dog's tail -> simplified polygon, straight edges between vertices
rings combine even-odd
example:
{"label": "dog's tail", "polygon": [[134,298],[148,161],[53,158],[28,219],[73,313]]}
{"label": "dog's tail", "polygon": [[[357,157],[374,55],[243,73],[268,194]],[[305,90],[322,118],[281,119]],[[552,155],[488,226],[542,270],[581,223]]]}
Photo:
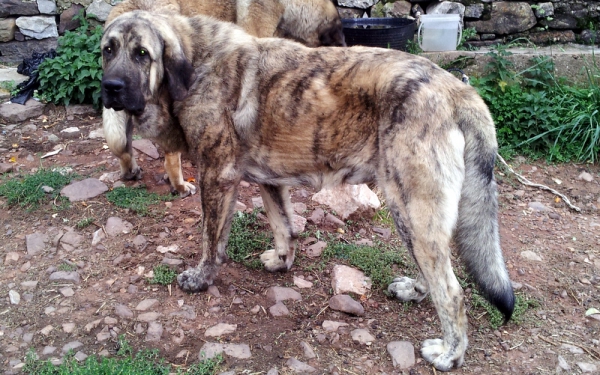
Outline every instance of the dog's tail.
{"label": "dog's tail", "polygon": [[496,158],[497,146],[494,123],[482,99],[474,94],[458,113],[459,123],[465,138],[464,160],[465,164],[465,180],[462,188],[455,239],[460,255],[469,273],[476,281],[482,294],[505,316],[505,322],[509,320],[513,313],[515,298],[500,246],[498,228],[498,212],[497,189],[493,173]]}

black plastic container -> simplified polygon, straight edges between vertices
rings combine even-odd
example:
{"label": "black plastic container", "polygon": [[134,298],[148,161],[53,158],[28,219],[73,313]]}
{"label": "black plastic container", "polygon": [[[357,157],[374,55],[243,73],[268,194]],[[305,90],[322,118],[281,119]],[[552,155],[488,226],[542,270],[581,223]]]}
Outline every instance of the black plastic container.
{"label": "black plastic container", "polygon": [[374,47],[388,48],[406,51],[407,41],[412,40],[416,29],[416,24],[415,20],[404,18],[357,18],[355,19],[342,19],[343,28],[346,42],[348,46],[358,45]]}

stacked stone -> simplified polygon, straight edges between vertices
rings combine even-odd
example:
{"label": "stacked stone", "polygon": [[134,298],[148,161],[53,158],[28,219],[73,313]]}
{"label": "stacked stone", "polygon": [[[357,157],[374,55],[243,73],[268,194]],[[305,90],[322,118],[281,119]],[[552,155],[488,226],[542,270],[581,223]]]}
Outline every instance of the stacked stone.
{"label": "stacked stone", "polygon": [[73,30],[79,26],[79,22],[72,19],[84,8],[88,17],[93,17],[101,22],[105,20],[113,5],[103,0],[88,0],[78,1],[79,5],[67,0],[2,0],[0,10],[0,62],[7,63],[15,63],[20,62],[25,58],[31,57],[32,52],[45,52],[56,47],[58,37],[68,30]]}
{"label": "stacked stone", "polygon": [[578,1],[574,0],[533,3],[534,2],[511,2],[488,0],[458,0],[454,2],[447,1],[415,0],[408,1],[404,0],[389,1],[371,0],[338,0],[339,11],[343,18],[374,17],[417,17],[423,14],[461,14],[465,28],[474,28],[477,34],[471,38],[470,44],[477,46],[491,45],[521,37],[525,37],[536,44],[582,42],[588,44],[593,42],[598,43],[600,33],[594,30],[600,28],[600,1]]}

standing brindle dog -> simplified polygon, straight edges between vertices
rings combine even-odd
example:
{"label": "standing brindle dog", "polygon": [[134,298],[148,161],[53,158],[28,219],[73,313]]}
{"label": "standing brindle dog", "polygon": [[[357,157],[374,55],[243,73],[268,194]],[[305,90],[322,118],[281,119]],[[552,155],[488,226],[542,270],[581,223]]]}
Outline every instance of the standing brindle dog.
{"label": "standing brindle dog", "polygon": [[397,296],[419,300],[429,292],[441,322],[443,338],[424,341],[421,354],[439,370],[449,370],[462,364],[467,346],[467,323],[463,293],[451,267],[450,242],[453,237],[460,256],[487,299],[509,319],[513,311],[514,297],[499,242],[497,214],[497,192],[493,172],[497,147],[494,124],[486,106],[475,90],[424,58],[392,50],[359,47],[311,49],[295,42],[273,38],[253,38],[234,25],[203,17],[163,16],[137,10],[118,17],[106,28],[102,41],[103,64],[102,97],[106,107],[129,114],[142,133],[188,152],[196,160],[203,214],[202,235],[202,255],[199,265],[178,275],[180,288],[193,293],[208,289],[224,259],[240,179],[258,183],[275,240],[275,249],[262,253],[261,260],[268,271],[286,271],[293,265],[297,234],[293,228],[288,185],[311,185],[318,189],[326,185],[375,181],[381,189],[402,240],[415,259],[421,274],[417,280],[400,280],[389,287]]}

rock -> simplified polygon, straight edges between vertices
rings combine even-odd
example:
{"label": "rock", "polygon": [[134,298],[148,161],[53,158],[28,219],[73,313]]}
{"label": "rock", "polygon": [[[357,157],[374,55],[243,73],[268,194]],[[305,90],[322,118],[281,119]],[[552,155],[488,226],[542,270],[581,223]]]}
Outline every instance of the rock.
{"label": "rock", "polygon": [[591,182],[595,179],[593,177],[590,173],[586,172],[582,172],[577,178],[578,180],[582,180],[587,182]]}
{"label": "rock", "polygon": [[478,33],[490,33],[502,35],[518,33],[531,29],[538,22],[530,5],[524,2],[506,2],[500,1],[492,3],[490,19],[470,22],[466,22],[466,28],[474,27]]}
{"label": "rock", "polygon": [[367,9],[369,8],[378,2],[378,0],[338,0],[338,5],[342,7],[353,8]]}
{"label": "rock", "polygon": [[537,18],[553,17],[554,13],[554,6],[552,2],[546,2],[544,3],[536,3],[537,7],[534,9],[534,13]]}
{"label": "rock", "polygon": [[281,302],[277,302],[277,303],[269,308],[269,311],[273,317],[277,317],[286,316],[290,314],[290,313],[286,306]]}
{"label": "rock", "polygon": [[131,232],[133,228],[133,224],[130,223],[117,217],[110,217],[107,221],[105,228],[106,232],[109,236],[113,237],[124,234],[127,234]]}
{"label": "rock", "polygon": [[568,344],[563,343],[562,345],[561,343],[561,348],[564,349],[568,350],[570,353],[577,354],[582,354],[585,352],[580,347]]}
{"label": "rock", "polygon": [[157,246],[157,251],[163,254],[168,253],[166,252],[177,253],[179,249],[179,245],[175,244],[168,246]]}
{"label": "rock", "polygon": [[79,247],[84,240],[84,237],[78,233],[74,231],[68,231],[60,238],[60,242],[61,244],[65,244],[71,246],[72,248],[76,248]]}
{"label": "rock", "polygon": [[532,209],[534,211],[542,212],[545,211],[549,211],[550,209],[541,203],[539,202],[530,202],[529,204],[528,202],[528,207]]}
{"label": "rock", "polygon": [[137,140],[133,140],[132,143],[132,147],[143,153],[153,159],[158,159],[160,156],[158,151],[156,147],[150,140],[146,139],[141,139]]}
{"label": "rock", "polygon": [[316,355],[313,349],[307,342],[303,341],[300,344],[304,354],[304,357],[307,359],[311,359],[316,358]]}
{"label": "rock", "polygon": [[211,327],[206,330],[204,335],[207,337],[218,337],[235,332],[237,328],[237,325],[233,324],[220,323],[216,325]]}
{"label": "rock", "polygon": [[551,43],[555,44],[560,43],[574,43],[577,38],[575,34],[572,30],[546,30],[548,31],[532,32],[529,34],[528,39],[532,42],[536,44],[542,44]]}
{"label": "rock", "polygon": [[44,335],[44,336],[48,336],[53,329],[54,327],[52,325],[48,325],[44,327],[44,328],[40,330],[40,333]]}
{"label": "rock", "polygon": [[105,138],[103,128],[101,128],[94,130],[90,131],[89,136],[88,134],[88,139],[99,139],[101,140]]}
{"label": "rock", "polygon": [[325,216],[324,210],[320,208],[316,208],[312,213],[310,217],[307,220],[312,223],[315,224],[320,224],[323,220]]}
{"label": "rock", "polygon": [[302,374],[313,373],[317,371],[317,369],[305,363],[300,361],[293,357],[290,357],[286,363],[286,367],[287,366],[293,371],[297,373]]}
{"label": "rock", "polygon": [[251,200],[253,208],[256,209],[264,207],[264,205],[262,197],[252,197]]}
{"label": "rock", "polygon": [[313,283],[309,281],[296,276],[294,276],[293,279],[294,285],[298,287],[299,288],[311,288],[313,287]]}
{"label": "rock", "polygon": [[45,346],[43,349],[42,354],[43,356],[52,354],[56,351],[56,347],[50,346]]}
{"label": "rock", "polygon": [[582,373],[597,373],[597,367],[595,364],[582,362],[576,362],[577,366],[581,369]]}
{"label": "rock", "polygon": [[474,5],[469,5],[465,7],[464,16],[464,18],[479,19],[483,14],[484,8],[484,4],[472,4]]}
{"label": "rock", "polygon": [[147,245],[147,239],[142,235],[137,235],[133,240],[132,242],[135,247],[139,250],[141,251],[144,250]]}
{"label": "rock", "polygon": [[25,237],[26,242],[26,246],[28,255],[34,256],[44,251],[46,247],[46,243],[48,242],[48,236],[45,234],[36,232]]}
{"label": "rock", "polygon": [[405,341],[394,341],[387,344],[387,350],[392,358],[393,366],[400,369],[407,369],[415,365],[416,361],[415,360],[414,346],[409,342]]}
{"label": "rock", "polygon": [[36,2],[24,2],[20,0],[2,0],[2,7],[0,7],[0,17],[4,18],[13,15],[34,15],[39,14],[39,10]]}
{"label": "rock", "polygon": [[137,318],[138,321],[145,322],[151,322],[157,320],[161,315],[160,313],[156,312],[147,312],[149,313],[144,313],[139,315]]}
{"label": "rock", "polygon": [[304,217],[294,214],[292,216],[292,223],[294,230],[297,234],[304,232],[307,221]]}
{"label": "rock", "polygon": [[315,258],[320,256],[325,248],[327,247],[327,242],[322,241],[318,241],[318,242],[314,244],[309,246],[306,250],[306,255],[310,258]]}
{"label": "rock", "polygon": [[67,333],[71,333],[73,332],[75,328],[75,324],[73,323],[63,323],[62,326],[63,332]]}
{"label": "rock", "polygon": [[10,290],[8,294],[9,298],[11,304],[16,305],[17,305],[20,303],[21,299],[20,295],[17,291],[13,290]]}
{"label": "rock", "polygon": [[333,332],[337,331],[339,327],[346,326],[348,326],[348,324],[343,322],[339,322],[327,320],[324,320],[322,324],[322,328],[327,332]]}
{"label": "rock", "polygon": [[351,330],[351,334],[352,340],[360,344],[365,345],[371,345],[372,342],[375,341],[375,336],[371,335],[369,331],[365,329],[356,329],[352,331]]}
{"label": "rock", "polygon": [[426,14],[460,14],[461,23],[465,12],[465,7],[462,3],[447,1],[443,1],[439,2],[435,2],[430,5],[426,8]]}
{"label": "rock", "polygon": [[83,201],[90,199],[102,194],[107,191],[108,191],[108,187],[104,183],[97,179],[93,178],[87,178],[87,179],[80,181],[75,182],[68,185],[63,188],[60,193],[62,196],[66,196],[70,202]]}
{"label": "rock", "polygon": [[212,285],[208,288],[207,292],[213,296],[220,299],[221,295],[217,287],[213,285]]}
{"label": "rock", "polygon": [[37,0],[38,8],[39,12],[42,14],[48,14],[53,15],[57,13],[57,8],[55,0]]}
{"label": "rock", "polygon": [[62,349],[62,352],[66,354],[69,350],[74,350],[78,348],[83,346],[83,343],[82,343],[78,341],[73,341],[64,345]]}
{"label": "rock", "polygon": [[106,237],[106,235],[103,229],[101,228],[94,232],[91,245],[94,246],[95,246],[101,243]]}
{"label": "rock", "polygon": [[13,171],[13,164],[7,163],[0,163],[0,174],[8,173]]}
{"label": "rock", "polygon": [[74,357],[77,361],[81,362],[85,361],[85,359],[89,356],[84,353],[80,351],[78,351],[74,356]]}
{"label": "rock", "polygon": [[325,221],[339,228],[341,228],[345,226],[345,223],[341,220],[332,214],[331,213],[327,213],[325,217]]}
{"label": "rock", "polygon": [[146,333],[145,341],[150,342],[156,341],[160,341],[161,337],[163,333],[163,328],[162,324],[159,323],[154,321],[150,321],[148,326],[147,335]]}
{"label": "rock", "polygon": [[67,281],[72,282],[76,284],[80,284],[80,277],[77,271],[56,271],[58,272],[54,272],[49,276],[50,281]]}
{"label": "rock", "polygon": [[74,292],[72,288],[68,287],[63,287],[65,288],[62,288],[58,291],[65,297],[72,297],[74,294]]}
{"label": "rock", "polygon": [[411,6],[410,2],[401,0],[390,3],[379,2],[371,8],[371,17],[381,17],[398,18],[402,18],[410,15],[411,10]]}
{"label": "rock", "polygon": [[70,31],[79,28],[80,24],[79,20],[75,20],[74,17],[79,14],[80,10],[82,10],[85,8],[79,4],[71,4],[69,8],[65,10],[60,14],[59,27],[58,32],[62,35],[66,31]]}
{"label": "rock", "polygon": [[[87,104],[71,104],[65,107],[67,117],[68,116],[92,116],[97,114],[98,113],[95,108],[91,105]],[[100,128],[101,130],[104,128]]]}
{"label": "rock", "polygon": [[391,229],[377,226],[375,226],[372,228],[375,233],[379,234],[382,238],[387,240],[388,239],[391,237]]}
{"label": "rock", "polygon": [[324,189],[313,195],[312,200],[324,205],[328,206],[333,210],[344,220],[354,213],[359,213],[365,211],[370,212],[379,208],[381,204],[376,194],[370,190],[366,184],[356,185],[349,185],[345,184],[332,188]]}
{"label": "rock", "polygon": [[353,299],[348,295],[341,294],[333,297],[329,300],[329,307],[334,310],[360,316],[364,315],[364,309],[362,305],[358,302]]}
{"label": "rock", "polygon": [[14,263],[18,261],[20,257],[19,253],[15,252],[8,252],[5,257],[4,264],[4,265],[8,265],[12,263]]}
{"label": "rock", "polygon": [[532,251],[527,250],[520,253],[521,257],[527,260],[536,261],[543,261],[543,259],[539,255]]}
{"label": "rock", "polygon": [[336,265],[333,267],[332,278],[332,287],[335,294],[339,294],[351,292],[360,295],[366,294],[371,288],[372,284],[370,278],[366,277],[363,272],[354,268],[343,265]]}
{"label": "rock", "polygon": [[246,359],[251,357],[251,353],[250,348],[247,344],[226,344],[206,342],[200,350],[199,355],[199,360],[201,361],[212,358],[219,354],[224,353],[232,357],[240,359]]}
{"label": "rock", "polygon": [[296,214],[300,215],[304,214],[307,209],[307,205],[301,202],[297,202],[292,204],[293,209]]}
{"label": "rock", "polygon": [[42,39],[58,37],[57,25],[55,17],[51,16],[25,16],[16,18],[16,24],[19,28],[19,31],[25,36],[36,39]]}
{"label": "rock", "polygon": [[96,339],[98,342],[102,342],[108,340],[111,336],[111,335],[107,330],[105,331],[103,330],[96,335]]}
{"label": "rock", "polygon": [[86,325],[84,328],[85,332],[89,333],[93,330],[97,328],[101,323],[103,319],[102,318],[93,321],[87,324]]}
{"label": "rock", "polygon": [[142,311],[143,311],[147,310],[155,305],[159,302],[157,299],[146,299],[142,301],[135,307],[135,310]]}
{"label": "rock", "polygon": [[86,16],[93,17],[102,22],[106,21],[110,12],[112,8],[111,4],[103,0],[93,0],[93,2],[87,7],[86,12]]}
{"label": "rock", "polygon": [[559,355],[558,358],[558,367],[565,371],[570,371],[571,369],[571,367],[563,357]]}
{"label": "rock", "polygon": [[76,127],[68,127],[68,128],[61,130],[60,133],[61,137],[65,139],[76,139],[80,138],[81,134],[80,128]]}
{"label": "rock", "polygon": [[298,301],[302,300],[301,294],[291,288],[281,287],[269,287],[266,292],[266,297],[270,300],[275,303],[288,300],[293,300]]}

